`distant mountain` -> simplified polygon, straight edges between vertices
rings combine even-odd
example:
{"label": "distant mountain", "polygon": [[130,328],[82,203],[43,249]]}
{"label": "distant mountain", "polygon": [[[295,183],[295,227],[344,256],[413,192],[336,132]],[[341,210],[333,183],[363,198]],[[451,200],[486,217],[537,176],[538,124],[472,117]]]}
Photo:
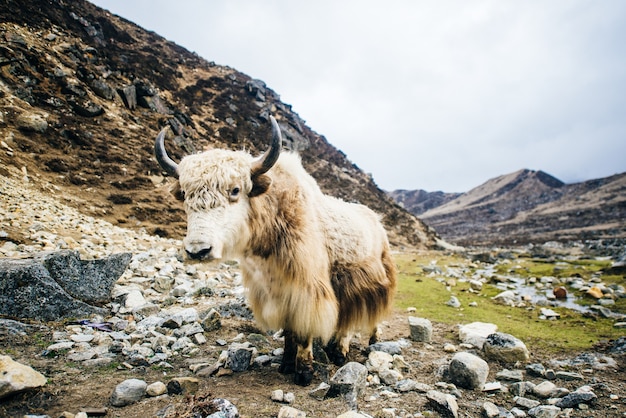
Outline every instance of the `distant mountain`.
{"label": "distant mountain", "polygon": [[394,191],[389,194],[434,229],[446,241],[464,246],[497,244],[504,245],[547,242],[552,240],[563,241],[593,239],[626,238],[626,173],[615,175],[610,177],[572,184],[567,184],[544,172],[525,169],[491,179],[466,193],[458,195],[436,192],[431,194],[423,191]]}
{"label": "distant mountain", "polygon": [[441,191],[429,192],[420,189],[418,190],[396,190],[388,193],[396,202],[415,215],[420,215],[429,210],[443,205],[450,201],[455,199],[461,195],[461,193],[446,193]]}

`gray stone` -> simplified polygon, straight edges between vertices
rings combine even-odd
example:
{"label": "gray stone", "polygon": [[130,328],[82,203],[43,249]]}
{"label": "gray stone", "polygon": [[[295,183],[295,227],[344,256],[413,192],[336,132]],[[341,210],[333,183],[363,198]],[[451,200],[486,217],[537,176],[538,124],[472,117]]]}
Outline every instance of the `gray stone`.
{"label": "gray stone", "polygon": [[321,382],[317,387],[309,392],[310,396],[316,399],[321,400],[325,398],[330,388],[329,384],[325,382]]}
{"label": "gray stone", "polygon": [[560,371],[556,371],[555,374],[555,378],[558,379],[568,381],[572,381],[583,380],[584,378],[581,374],[573,372]]}
{"label": "gray stone", "polygon": [[488,402],[488,401],[483,403],[482,407],[483,415],[486,418],[494,418],[499,416],[500,412],[498,406],[491,402]]}
{"label": "gray stone", "polygon": [[282,407],[281,407],[278,413],[277,418],[304,418],[306,417],[306,413],[295,408],[288,406],[284,406]]}
{"label": "gray stone", "polygon": [[378,372],[380,379],[384,384],[389,385],[394,385],[399,381],[403,379],[403,378],[402,374],[398,371],[393,369],[385,369]]}
{"label": "gray stone", "polygon": [[523,396],[527,393],[529,393],[533,391],[535,386],[537,386],[535,384],[529,381],[524,381],[522,382],[516,382],[512,384],[509,386],[509,390],[513,395],[518,396]]}
{"label": "gray stone", "polygon": [[127,379],[116,386],[110,398],[110,402],[112,406],[120,407],[132,404],[142,399],[146,395],[147,385],[145,381],[137,379]]}
{"label": "gray stone", "polygon": [[410,331],[410,337],[413,341],[420,342],[430,342],[432,338],[432,323],[428,319],[409,316],[408,320]]}
{"label": "gray stone", "polygon": [[44,386],[47,381],[45,376],[28,366],[15,361],[10,356],[0,355],[0,399],[9,395],[28,390]]}
{"label": "gray stone", "polygon": [[463,344],[470,344],[480,349],[482,349],[487,336],[496,332],[497,330],[497,325],[488,323],[476,322],[459,326],[459,338]]}
{"label": "gray stone", "polygon": [[515,404],[520,407],[527,409],[530,409],[540,405],[542,403],[540,402],[535,400],[520,396],[516,396],[514,399]]}
{"label": "gray stone", "polygon": [[545,375],[545,368],[542,364],[538,363],[534,363],[532,364],[527,364],[525,368],[527,372],[528,373],[535,376],[542,377]]}
{"label": "gray stone", "polygon": [[363,391],[366,385],[366,381],[368,372],[365,366],[356,362],[349,362],[338,370],[332,377],[329,382],[331,387],[328,393],[329,397],[343,396],[344,398],[352,409],[356,409],[357,405],[357,399]]}
{"label": "gray stone", "polygon": [[241,372],[246,370],[249,368],[252,358],[253,350],[240,344],[233,344],[228,350],[228,358],[227,365],[232,371],[237,372]]}
{"label": "gray stone", "polygon": [[573,408],[577,406],[582,403],[592,403],[597,399],[597,395],[590,390],[591,389],[587,390],[587,388],[580,388],[574,392],[572,392],[567,395],[559,400],[555,405],[560,408]]}
{"label": "gray stone", "polygon": [[397,342],[393,341],[387,342],[379,342],[369,345],[368,350],[369,352],[374,351],[379,351],[387,353],[392,355],[401,354],[401,344]]}
{"label": "gray stone", "polygon": [[517,382],[521,382],[523,379],[523,374],[521,370],[513,370],[503,369],[496,374],[496,379],[503,381]]}
{"label": "gray stone", "polygon": [[479,357],[467,352],[461,352],[454,355],[448,368],[448,376],[451,382],[458,386],[468,389],[482,389],[489,373],[489,367],[487,363]]}
{"label": "gray stone", "polygon": [[458,418],[458,405],[454,396],[449,394],[445,394],[439,391],[431,390],[426,395],[428,400],[428,404],[440,414],[444,417]]}
{"label": "gray stone", "polygon": [[531,391],[537,396],[543,398],[547,398],[554,397],[559,390],[555,384],[549,381],[543,381],[535,386]]}
{"label": "gray stone", "polygon": [[239,418],[239,414],[237,408],[229,401],[225,399],[221,398],[217,398],[212,401],[213,405],[218,412],[212,414],[207,416],[206,418]]}
{"label": "gray stone", "polygon": [[561,408],[553,405],[539,405],[528,410],[528,416],[536,418],[554,418],[558,417],[561,412]]}
{"label": "gray stone", "polygon": [[51,253],[45,253],[36,258],[44,264],[52,277],[65,291],[73,297],[89,304],[102,304],[110,302],[113,286],[126,269],[132,257],[132,253],[117,253],[105,258],[94,260],[81,260],[79,251],[59,251]]}
{"label": "gray stone", "polygon": [[513,364],[519,362],[527,362],[530,358],[530,354],[527,348],[523,342],[512,335],[500,332],[496,332],[487,337],[483,346],[483,350],[486,358],[508,364]]}
{"label": "gray stone", "polygon": [[0,259],[0,314],[18,318],[27,318],[45,321],[55,321],[68,318],[74,318],[96,314],[104,316],[108,311],[88,304],[71,296],[51,277],[49,272],[42,263],[34,260],[14,259]]}

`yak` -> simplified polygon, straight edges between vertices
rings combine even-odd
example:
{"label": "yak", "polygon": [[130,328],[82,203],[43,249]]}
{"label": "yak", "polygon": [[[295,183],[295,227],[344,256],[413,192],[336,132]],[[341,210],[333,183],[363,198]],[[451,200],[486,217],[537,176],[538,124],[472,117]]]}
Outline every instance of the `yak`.
{"label": "yak", "polygon": [[187,219],[187,233],[182,243],[187,257],[195,260],[238,259],[241,267],[243,284],[255,320],[266,330],[284,330],[284,352],[279,372],[294,373],[294,382],[300,385],[309,385],[314,377],[312,342],[317,337],[324,343],[330,359],[337,365],[345,364],[351,338],[358,332],[368,333],[370,344],[378,339],[378,324],[390,311],[396,286],[396,270],[386,232],[377,214],[364,205],[347,202],[324,194],[314,179],[304,169],[298,154],[289,151],[281,152],[282,142],[281,130],[274,117],[270,116],[272,134],[270,147],[262,156],[254,158],[249,152],[216,149],[185,156],[178,164],[167,155],[164,142],[167,127],[159,133],[155,142],[155,157],[164,171],[177,179],[170,190],[183,204]]}

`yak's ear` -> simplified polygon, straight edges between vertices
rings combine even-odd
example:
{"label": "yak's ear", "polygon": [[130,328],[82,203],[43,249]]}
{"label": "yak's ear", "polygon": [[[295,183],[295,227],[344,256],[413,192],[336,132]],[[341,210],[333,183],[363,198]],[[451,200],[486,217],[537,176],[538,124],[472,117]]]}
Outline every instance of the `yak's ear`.
{"label": "yak's ear", "polygon": [[252,189],[248,196],[251,198],[258,196],[268,191],[272,181],[270,177],[264,174],[263,174],[252,177],[253,186]]}
{"label": "yak's ear", "polygon": [[177,180],[171,184],[169,188],[170,193],[178,200],[180,201],[184,201],[184,194],[180,186],[180,182]]}

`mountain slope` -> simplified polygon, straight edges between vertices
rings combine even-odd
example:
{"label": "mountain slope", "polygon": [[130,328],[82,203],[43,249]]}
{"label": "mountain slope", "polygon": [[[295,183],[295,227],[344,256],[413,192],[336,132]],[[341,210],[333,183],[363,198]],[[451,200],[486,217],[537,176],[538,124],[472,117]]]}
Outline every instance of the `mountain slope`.
{"label": "mountain slope", "polygon": [[421,218],[445,239],[451,242],[462,245],[514,244],[555,240],[570,240],[626,237],[626,173],[601,179],[568,185],[541,171],[522,170],[494,178],[446,203],[422,213]]}
{"label": "mountain slope", "polygon": [[427,247],[435,246],[435,235],[419,220],[400,207],[375,185],[373,180],[313,130],[265,84],[231,68],[216,65],[153,33],[84,1],[38,0],[22,1],[10,0],[0,4],[0,95],[0,136],[3,140],[0,156],[0,175],[25,174],[50,192],[61,194],[70,204],[91,215],[100,216],[113,223],[146,230],[159,235],[179,238],[184,235],[185,216],[181,206],[167,194],[162,173],[152,155],[153,139],[163,126],[169,125],[174,135],[173,143],[168,141],[168,151],[176,158],[209,147],[246,149],[255,154],[263,153],[267,146],[270,113],[278,119],[288,149],[298,150],[308,171],[315,177],[324,191],[345,200],[363,203],[380,213],[394,244]]}

